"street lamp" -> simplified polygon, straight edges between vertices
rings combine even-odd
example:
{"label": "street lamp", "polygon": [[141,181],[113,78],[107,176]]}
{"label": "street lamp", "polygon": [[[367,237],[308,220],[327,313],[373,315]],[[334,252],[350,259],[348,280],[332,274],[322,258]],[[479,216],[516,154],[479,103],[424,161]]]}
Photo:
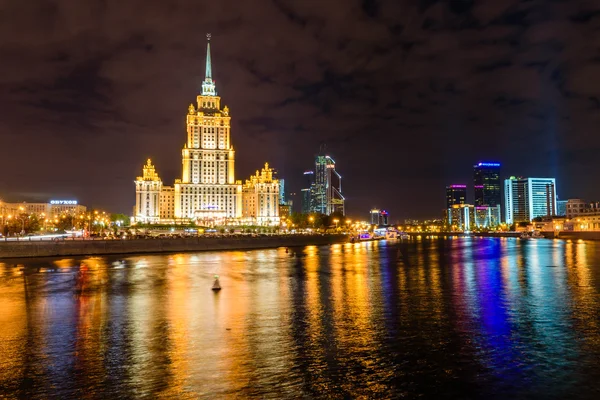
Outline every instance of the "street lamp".
{"label": "street lamp", "polygon": [[338,227],[339,219],[334,219],[333,221],[336,225],[336,230]]}

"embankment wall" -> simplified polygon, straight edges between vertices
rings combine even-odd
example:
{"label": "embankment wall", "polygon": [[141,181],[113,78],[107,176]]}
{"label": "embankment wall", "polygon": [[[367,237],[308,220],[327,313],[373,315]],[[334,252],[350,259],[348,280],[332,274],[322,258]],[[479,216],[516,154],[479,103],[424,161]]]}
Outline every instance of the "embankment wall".
{"label": "embankment wall", "polygon": [[315,245],[324,245],[348,241],[346,235],[287,235],[285,236],[249,237],[213,238],[202,237],[192,238],[164,239],[99,240],[29,241],[12,242],[14,241],[0,242],[0,258],[54,257],[61,256],[101,255],[118,254],[187,252],[198,251],[238,250]]}

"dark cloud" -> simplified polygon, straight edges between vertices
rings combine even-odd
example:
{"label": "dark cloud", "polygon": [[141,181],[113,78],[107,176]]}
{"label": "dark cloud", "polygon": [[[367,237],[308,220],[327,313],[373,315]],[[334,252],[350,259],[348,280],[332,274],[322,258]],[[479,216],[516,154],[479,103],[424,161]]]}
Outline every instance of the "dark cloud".
{"label": "dark cloud", "polygon": [[200,88],[204,70],[205,32],[213,33],[213,69],[218,91],[233,115],[232,139],[237,152],[237,176],[241,180],[267,160],[276,167],[294,190],[299,189],[303,170],[311,167],[313,156],[324,142],[343,173],[349,212],[364,215],[370,206],[388,207],[395,217],[438,215],[443,204],[443,186],[453,182],[471,182],[471,164],[482,159],[501,160],[506,175],[557,175],[559,196],[600,198],[586,172],[598,170],[600,163],[593,155],[600,145],[596,129],[599,123],[600,89],[597,77],[600,72],[600,5],[593,1],[351,0],[316,1],[258,0],[250,2],[128,1],[124,2],[51,0],[29,2],[8,0],[0,13],[0,161],[3,168],[0,195],[11,198],[23,193],[78,197],[84,203],[128,212],[134,201],[132,183],[146,157],[153,157],[164,180],[170,182],[180,174],[180,153],[185,137],[185,112]]}

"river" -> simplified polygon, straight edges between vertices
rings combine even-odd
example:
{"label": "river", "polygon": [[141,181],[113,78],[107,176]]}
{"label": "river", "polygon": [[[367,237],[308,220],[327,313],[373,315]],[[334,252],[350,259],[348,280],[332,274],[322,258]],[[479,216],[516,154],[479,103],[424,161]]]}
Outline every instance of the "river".
{"label": "river", "polygon": [[[599,398],[600,390],[600,246],[594,242],[487,238],[423,239],[400,243],[387,241],[299,248],[90,258],[20,260],[0,262],[0,398],[416,398]],[[221,292],[210,291],[214,275],[220,275]]]}

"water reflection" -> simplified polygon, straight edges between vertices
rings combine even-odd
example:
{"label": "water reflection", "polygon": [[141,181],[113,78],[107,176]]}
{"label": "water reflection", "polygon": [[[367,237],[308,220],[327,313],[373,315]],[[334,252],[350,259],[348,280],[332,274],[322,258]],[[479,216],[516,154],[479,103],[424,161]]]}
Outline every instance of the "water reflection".
{"label": "water reflection", "polygon": [[[423,238],[406,243],[376,242],[285,249],[148,256],[23,261],[0,264],[0,397],[164,397],[171,398],[226,397],[289,398],[310,397],[442,397],[451,398],[529,396],[592,398],[599,388],[600,327],[598,322],[600,253],[596,243],[478,238],[453,239]],[[217,294],[210,290],[214,274],[220,275],[223,290]]]}

